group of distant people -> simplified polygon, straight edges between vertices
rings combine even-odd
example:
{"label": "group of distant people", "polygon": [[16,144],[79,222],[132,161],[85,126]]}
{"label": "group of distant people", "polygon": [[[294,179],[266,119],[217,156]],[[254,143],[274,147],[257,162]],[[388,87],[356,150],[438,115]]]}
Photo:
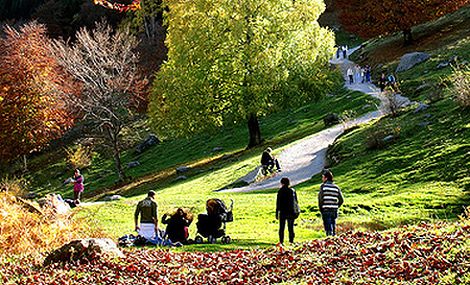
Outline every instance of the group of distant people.
{"label": "group of distant people", "polygon": [[342,59],[340,58],[347,59],[348,57],[348,53],[347,55],[348,50],[348,46],[347,45],[343,45],[339,46],[337,45],[335,46],[336,50],[336,59]]}
{"label": "group of distant people", "polygon": [[379,87],[382,92],[388,87],[394,92],[396,92],[398,91],[397,86],[397,81],[395,77],[392,73],[387,76],[383,73],[379,79]]}
{"label": "group of distant people", "polygon": [[357,83],[355,84],[364,83],[370,83],[371,81],[371,68],[369,64],[368,63],[365,67],[361,67],[361,66],[357,64],[353,67],[349,67],[347,70],[347,75],[349,83],[350,84],[352,84]]}

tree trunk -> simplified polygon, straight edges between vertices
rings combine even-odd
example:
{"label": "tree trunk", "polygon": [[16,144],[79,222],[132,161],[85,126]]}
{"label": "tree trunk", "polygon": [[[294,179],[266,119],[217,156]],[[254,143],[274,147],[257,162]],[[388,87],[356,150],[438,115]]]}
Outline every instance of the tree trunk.
{"label": "tree trunk", "polygon": [[408,46],[412,44],[413,43],[413,39],[411,31],[411,28],[410,28],[403,30],[404,42],[404,46]]}
{"label": "tree trunk", "polygon": [[248,120],[248,125],[250,137],[250,140],[247,148],[251,148],[255,146],[260,145],[263,141],[259,124],[256,114],[253,113],[249,115]]}
{"label": "tree trunk", "polygon": [[28,173],[27,157],[25,153],[23,156],[23,172],[24,174]]}
{"label": "tree trunk", "polygon": [[113,155],[116,163],[117,173],[119,177],[119,181],[124,181],[126,177],[122,168],[121,160],[120,157],[120,153],[118,147],[118,143],[117,141],[113,141]]}

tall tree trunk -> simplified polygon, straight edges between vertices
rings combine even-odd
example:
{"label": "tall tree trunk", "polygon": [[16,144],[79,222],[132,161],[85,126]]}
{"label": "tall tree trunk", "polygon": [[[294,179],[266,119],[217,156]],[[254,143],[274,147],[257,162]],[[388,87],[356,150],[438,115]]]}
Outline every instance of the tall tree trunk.
{"label": "tall tree trunk", "polygon": [[251,148],[255,146],[260,145],[263,141],[259,124],[257,117],[255,113],[251,113],[248,118],[248,125],[250,137],[250,140],[247,148]]}
{"label": "tall tree trunk", "polygon": [[403,30],[404,42],[404,46],[408,46],[412,44],[413,43],[413,39],[411,31],[411,28],[410,28]]}
{"label": "tall tree trunk", "polygon": [[120,153],[118,148],[118,144],[117,140],[115,141],[113,141],[113,155],[116,163],[117,173],[119,177],[119,181],[124,181],[126,177],[122,168],[121,160],[120,157]]}
{"label": "tall tree trunk", "polygon": [[26,154],[25,153],[23,156],[23,172],[25,175],[28,171],[27,158]]}
{"label": "tall tree trunk", "polygon": [[121,159],[120,160],[119,141],[119,136],[120,128],[116,127],[116,125],[107,124],[105,127],[107,135],[112,147],[113,156],[115,160],[117,173],[119,178],[120,182],[124,181],[126,177],[122,168]]}

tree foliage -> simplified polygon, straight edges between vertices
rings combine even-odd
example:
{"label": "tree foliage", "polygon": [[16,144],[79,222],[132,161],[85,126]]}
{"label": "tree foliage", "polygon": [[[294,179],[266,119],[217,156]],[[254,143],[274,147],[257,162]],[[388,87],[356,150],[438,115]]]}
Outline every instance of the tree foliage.
{"label": "tree foliage", "polygon": [[119,31],[113,31],[110,26],[100,22],[92,32],[83,27],[77,34],[77,40],[73,45],[69,45],[63,40],[54,41],[55,52],[60,63],[83,87],[81,96],[71,96],[70,100],[79,108],[85,117],[97,122],[98,137],[104,139],[112,151],[120,181],[125,178],[120,159],[120,132],[135,115],[134,110],[137,109],[146,83],[141,77],[137,65],[138,57],[134,50],[137,44],[136,39],[130,35],[129,30]]}
{"label": "tree foliage", "polygon": [[45,27],[35,22],[27,24],[18,31],[9,26],[5,27],[6,38],[0,38],[0,157],[4,159],[11,159],[40,148],[59,135],[73,123],[73,115],[67,104],[65,94],[70,93],[74,94],[78,88],[55,60],[50,48],[51,44],[50,40],[46,35]]}
{"label": "tree foliage", "polygon": [[470,3],[470,0],[384,0],[380,1],[370,0],[335,0],[340,14],[340,20],[347,30],[362,37],[367,38],[403,31],[405,44],[409,44],[412,42],[411,31],[412,27],[421,24],[432,21],[449,13],[457,11],[460,8]]}
{"label": "tree foliage", "polygon": [[169,8],[166,18],[168,26],[167,45],[169,49],[168,60],[163,66],[157,76],[150,104],[150,114],[160,131],[176,135],[193,133],[202,130],[212,129],[228,123],[247,121],[250,131],[250,146],[261,143],[261,138],[257,118],[265,113],[310,101],[325,92],[330,83],[325,69],[334,44],[334,40],[331,32],[319,26],[316,20],[325,8],[321,0],[305,0],[301,1],[273,0],[262,1],[208,0],[186,1],[169,0],[164,2]]}

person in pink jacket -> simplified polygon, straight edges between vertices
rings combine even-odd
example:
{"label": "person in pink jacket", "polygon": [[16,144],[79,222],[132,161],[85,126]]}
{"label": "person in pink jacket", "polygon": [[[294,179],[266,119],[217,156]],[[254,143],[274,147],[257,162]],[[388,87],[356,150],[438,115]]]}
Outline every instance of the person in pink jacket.
{"label": "person in pink jacket", "polygon": [[74,190],[74,201],[80,201],[82,193],[83,193],[84,187],[83,181],[84,181],[83,175],[81,175],[79,169],[76,169],[74,175],[73,180],[72,178],[72,183],[74,183],[73,192]]}

